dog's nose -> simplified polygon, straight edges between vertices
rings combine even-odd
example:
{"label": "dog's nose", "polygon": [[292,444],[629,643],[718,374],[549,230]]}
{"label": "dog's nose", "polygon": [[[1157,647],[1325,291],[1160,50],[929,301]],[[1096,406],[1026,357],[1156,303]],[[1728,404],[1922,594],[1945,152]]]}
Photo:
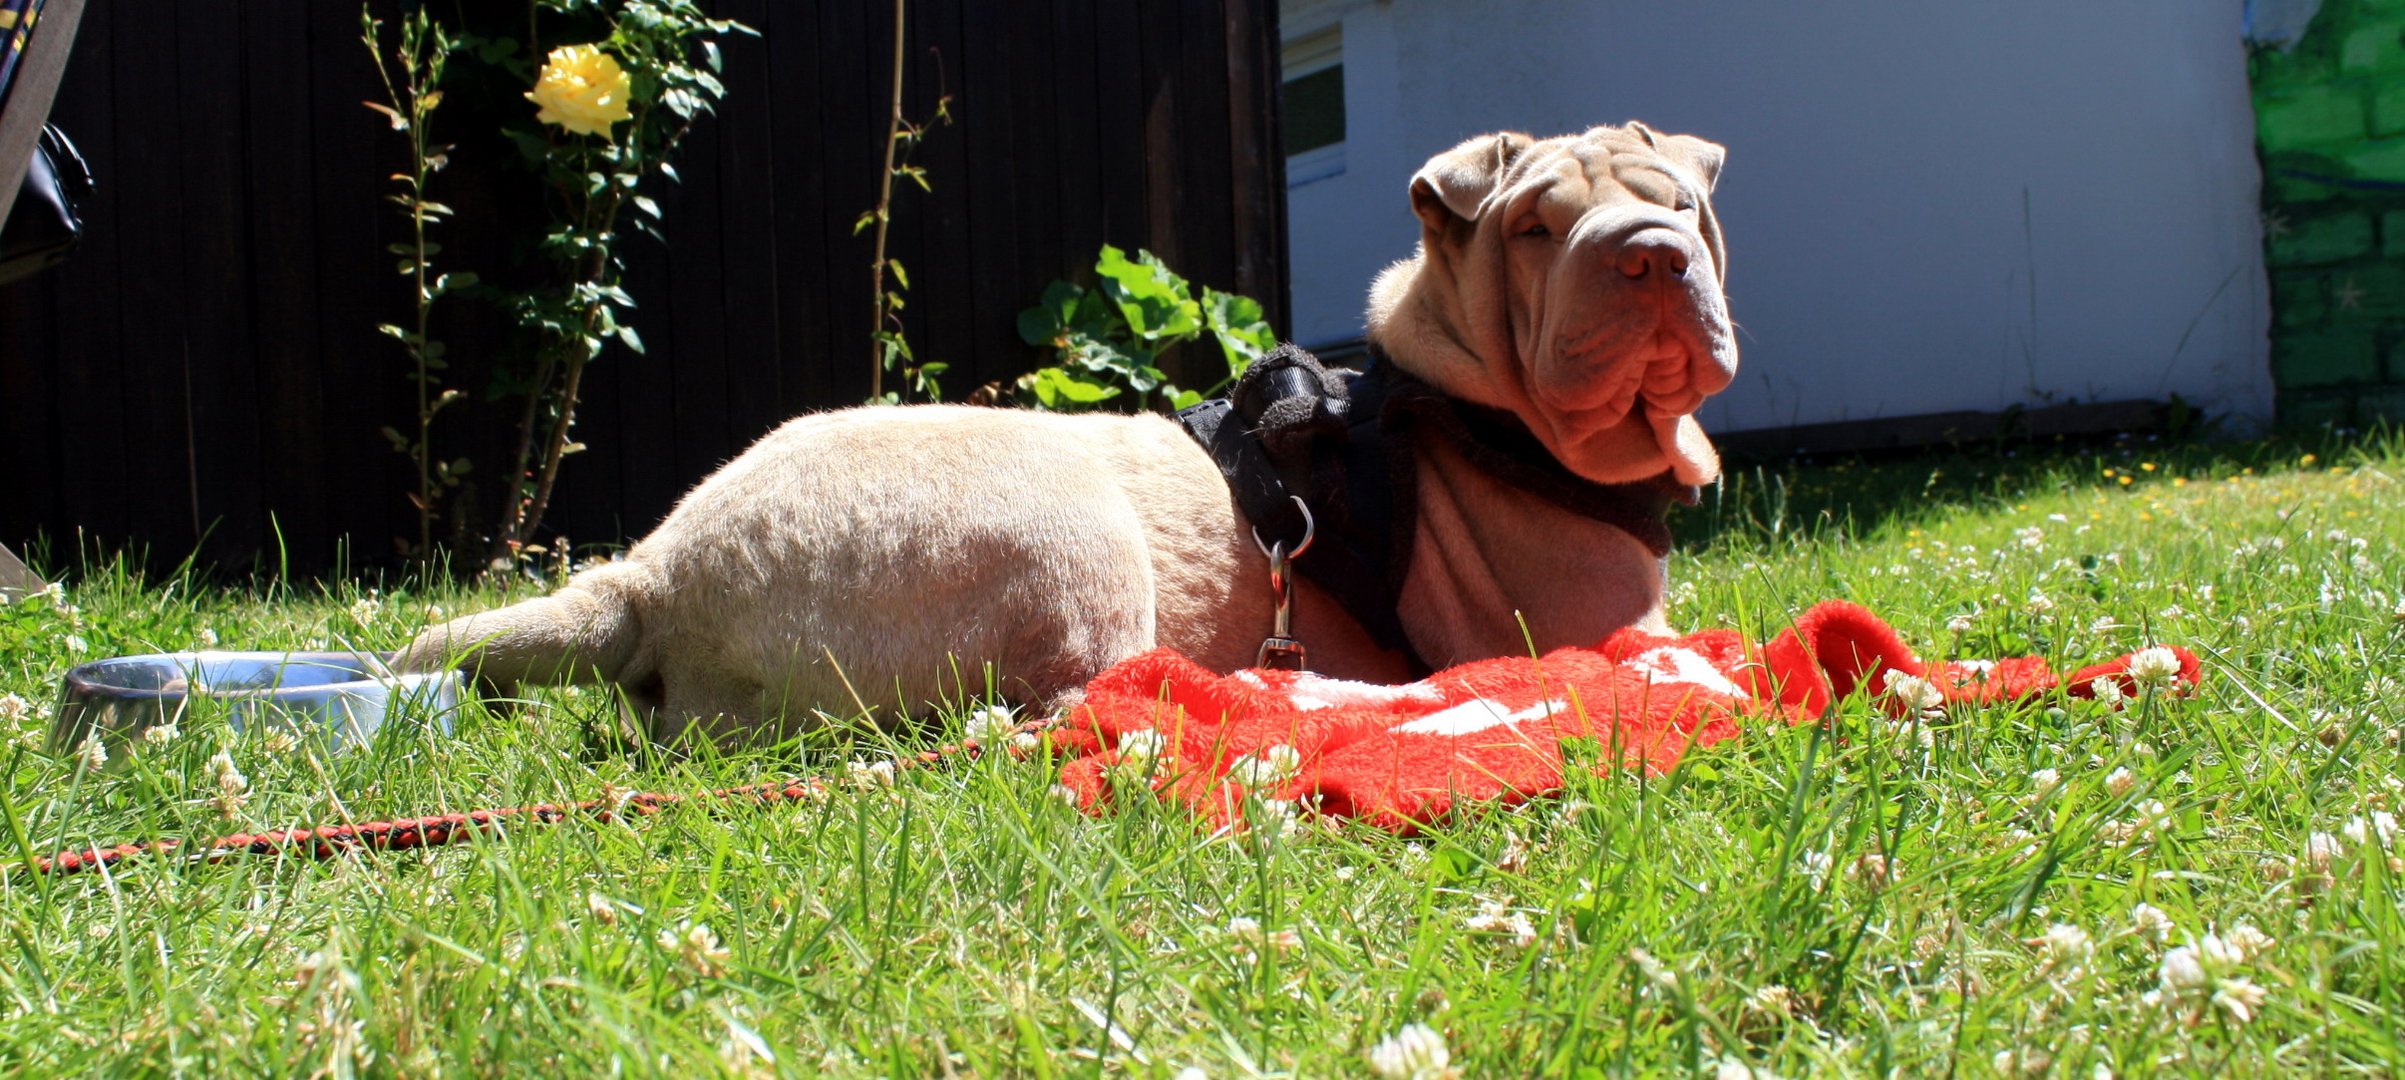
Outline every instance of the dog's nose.
{"label": "dog's nose", "polygon": [[1664,228],[1648,228],[1629,236],[1623,243],[1616,257],[1615,266],[1623,276],[1633,280],[1641,280],[1658,271],[1673,279],[1683,279],[1690,265],[1690,252],[1684,239],[1675,231]]}

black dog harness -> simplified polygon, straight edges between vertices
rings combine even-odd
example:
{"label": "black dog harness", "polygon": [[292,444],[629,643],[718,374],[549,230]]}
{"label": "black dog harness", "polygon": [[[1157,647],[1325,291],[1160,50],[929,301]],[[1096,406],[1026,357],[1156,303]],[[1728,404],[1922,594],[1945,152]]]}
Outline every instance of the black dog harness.
{"label": "black dog harness", "polygon": [[1382,646],[1404,654],[1422,673],[1433,669],[1408,640],[1397,610],[1416,535],[1417,459],[1413,447],[1444,440],[1476,468],[1503,483],[1628,533],[1660,557],[1672,548],[1665,516],[1671,503],[1696,504],[1700,490],[1664,475],[1633,483],[1597,484],[1568,471],[1510,412],[1452,400],[1375,353],[1364,371],[1325,368],[1308,352],[1289,343],[1253,363],[1228,396],[1181,409],[1176,418],[1216,461],[1238,506],[1262,538],[1292,550],[1314,532],[1310,557],[1293,568],[1332,596]]}

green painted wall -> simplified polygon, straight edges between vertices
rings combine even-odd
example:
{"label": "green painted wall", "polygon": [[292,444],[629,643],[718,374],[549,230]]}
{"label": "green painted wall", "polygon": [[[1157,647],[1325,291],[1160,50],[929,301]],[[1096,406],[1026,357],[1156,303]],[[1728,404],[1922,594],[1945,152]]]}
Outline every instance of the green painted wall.
{"label": "green painted wall", "polygon": [[2282,426],[2357,425],[2380,419],[2405,422],[2405,0],[2326,0],[2301,41],[2289,52],[2259,50],[2250,62],[2264,174],[2266,256],[2275,317],[2272,360]]}

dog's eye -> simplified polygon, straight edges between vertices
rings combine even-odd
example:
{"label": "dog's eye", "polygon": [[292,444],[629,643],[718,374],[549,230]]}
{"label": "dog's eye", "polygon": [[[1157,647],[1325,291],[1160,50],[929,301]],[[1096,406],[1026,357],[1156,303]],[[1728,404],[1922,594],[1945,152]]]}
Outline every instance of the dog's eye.
{"label": "dog's eye", "polygon": [[1532,220],[1522,225],[1514,234],[1521,237],[1534,237],[1539,238],[1550,237],[1552,234],[1549,228],[1540,220]]}

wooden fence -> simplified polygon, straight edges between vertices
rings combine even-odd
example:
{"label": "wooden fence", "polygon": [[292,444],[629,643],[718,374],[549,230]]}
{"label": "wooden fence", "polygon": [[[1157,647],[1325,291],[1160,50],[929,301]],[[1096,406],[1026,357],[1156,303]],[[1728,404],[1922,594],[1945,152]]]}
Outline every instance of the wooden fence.
{"label": "wooden fence", "polygon": [[[62,560],[78,543],[143,548],[155,566],[196,551],[211,565],[325,570],[346,541],[354,565],[391,559],[394,538],[415,533],[412,468],[378,433],[415,416],[405,355],[373,328],[410,310],[385,245],[402,239],[404,222],[383,198],[404,158],[403,141],[359,103],[382,96],[351,4],[313,0],[123,0],[90,8],[51,118],[81,145],[103,187],[82,248],[68,267],[0,293],[0,540]],[[1038,357],[1015,337],[1014,318],[1054,277],[1085,278],[1102,243],[1153,250],[1193,280],[1260,298],[1281,331],[1287,325],[1275,4],[1269,0],[913,0],[908,115],[923,118],[947,91],[956,123],[931,130],[918,154],[934,190],[902,189],[891,247],[911,270],[906,319],[921,357],[949,361],[948,393],[1019,374]],[[852,225],[874,203],[890,69],[890,9],[879,0],[718,0],[709,6],[762,32],[725,46],[729,99],[684,144],[680,184],[659,191],[669,244],[627,240],[643,356],[614,346],[590,375],[578,436],[593,448],[568,459],[551,523],[581,543],[640,536],[692,482],[793,413],[862,401],[871,373],[869,243]],[[460,212],[442,231],[443,263],[501,281],[518,272],[497,223],[540,211],[533,183],[471,106],[445,105],[436,134],[461,145],[433,193]],[[491,521],[511,418],[505,403],[480,400],[437,421],[438,449],[475,460],[476,513]],[[509,322],[484,302],[452,299],[436,325],[464,370],[512,344]],[[862,483],[911,483],[907,462]]]}

